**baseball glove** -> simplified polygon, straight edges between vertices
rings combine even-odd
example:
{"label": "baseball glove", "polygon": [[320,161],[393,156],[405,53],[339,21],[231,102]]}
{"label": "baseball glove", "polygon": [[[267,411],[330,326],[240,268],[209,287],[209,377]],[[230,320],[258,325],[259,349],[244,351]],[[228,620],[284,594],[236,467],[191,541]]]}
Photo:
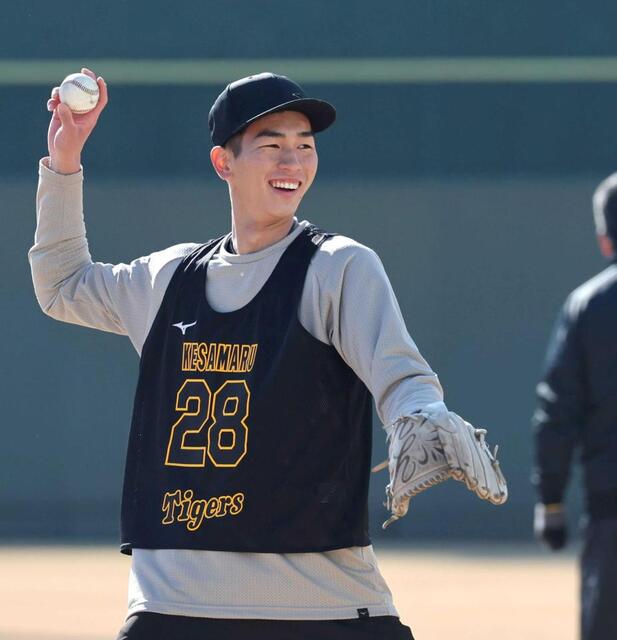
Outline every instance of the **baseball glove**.
{"label": "baseball glove", "polygon": [[438,402],[427,405],[420,413],[398,419],[386,428],[388,434],[389,462],[376,466],[374,472],[388,465],[390,481],[386,488],[386,506],[392,515],[383,525],[383,529],[407,513],[410,499],[430,487],[451,478],[462,482],[479,497],[496,505],[503,504],[507,499],[507,485],[496,457],[497,447],[492,453],[485,441],[486,430],[475,428],[455,413],[448,411],[444,403]]}

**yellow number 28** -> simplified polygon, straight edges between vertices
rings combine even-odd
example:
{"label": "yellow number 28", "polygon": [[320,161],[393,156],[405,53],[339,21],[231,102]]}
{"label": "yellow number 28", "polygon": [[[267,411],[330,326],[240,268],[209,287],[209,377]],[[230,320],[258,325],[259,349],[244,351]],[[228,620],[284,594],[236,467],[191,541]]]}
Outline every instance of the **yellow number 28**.
{"label": "yellow number 28", "polygon": [[186,379],[177,393],[175,410],[181,415],[172,426],[165,461],[166,466],[197,467],[205,467],[208,457],[215,467],[236,467],[247,453],[248,441],[248,427],[245,420],[249,417],[250,392],[245,380],[227,380],[213,394],[205,379]]}

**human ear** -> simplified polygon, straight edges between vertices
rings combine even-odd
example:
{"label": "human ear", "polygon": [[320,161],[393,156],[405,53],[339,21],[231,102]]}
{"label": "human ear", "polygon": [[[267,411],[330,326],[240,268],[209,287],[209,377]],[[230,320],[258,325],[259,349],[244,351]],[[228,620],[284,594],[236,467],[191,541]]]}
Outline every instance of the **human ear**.
{"label": "human ear", "polygon": [[216,146],[211,149],[210,158],[214,169],[218,176],[223,180],[227,180],[231,174],[231,170],[229,160],[230,160],[228,151],[224,148],[220,146]]}

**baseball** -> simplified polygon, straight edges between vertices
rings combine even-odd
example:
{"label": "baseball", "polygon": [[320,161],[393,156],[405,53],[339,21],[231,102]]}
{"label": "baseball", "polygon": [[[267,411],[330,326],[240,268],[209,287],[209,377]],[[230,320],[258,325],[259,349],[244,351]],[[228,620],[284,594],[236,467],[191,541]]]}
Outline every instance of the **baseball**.
{"label": "baseball", "polygon": [[80,73],[74,73],[67,76],[62,82],[59,88],[59,93],[60,101],[68,106],[74,114],[83,114],[89,112],[97,105],[99,98],[99,88],[97,82],[88,75]]}

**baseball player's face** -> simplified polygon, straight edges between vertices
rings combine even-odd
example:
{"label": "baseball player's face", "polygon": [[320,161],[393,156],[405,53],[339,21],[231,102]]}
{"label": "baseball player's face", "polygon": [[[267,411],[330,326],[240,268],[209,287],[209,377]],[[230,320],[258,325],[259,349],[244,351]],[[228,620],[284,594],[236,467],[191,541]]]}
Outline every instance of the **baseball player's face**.
{"label": "baseball player's face", "polygon": [[265,116],[251,124],[243,134],[241,151],[237,157],[228,154],[229,174],[227,178],[230,188],[234,215],[242,215],[256,221],[275,221],[293,217],[304,195],[311,185],[316,173],[318,162],[314,138],[308,118],[299,112],[286,111]]}

